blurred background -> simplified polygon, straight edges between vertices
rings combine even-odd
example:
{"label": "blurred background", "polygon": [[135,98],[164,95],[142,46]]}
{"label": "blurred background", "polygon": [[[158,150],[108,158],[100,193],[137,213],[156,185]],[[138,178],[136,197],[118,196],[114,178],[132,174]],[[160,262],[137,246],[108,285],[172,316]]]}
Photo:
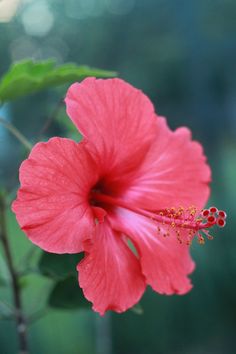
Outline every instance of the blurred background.
{"label": "blurred background", "polygon": [[[68,61],[119,72],[119,76],[142,90],[152,99],[159,114],[167,116],[171,128],[185,125],[191,128],[194,138],[203,143],[208,160],[212,168],[212,194],[209,203],[226,210],[229,216],[227,227],[219,232],[214,231],[215,239],[202,246],[195,244],[192,248],[192,255],[198,266],[192,276],[194,289],[186,296],[161,296],[148,289],[141,302],[144,314],[138,315],[130,311],[121,315],[110,313],[103,318],[89,311],[51,311],[32,325],[29,334],[32,354],[224,354],[236,353],[235,335],[236,331],[236,202],[236,20],[236,0],[230,0],[50,0],[0,0],[0,77],[13,61],[28,58],[41,59],[56,58],[58,65]],[[66,90],[58,89],[40,93],[29,98],[20,99],[1,108],[1,115],[11,120],[32,142]],[[22,159],[22,147],[0,126],[0,181],[10,188],[16,188],[19,163]],[[24,295],[26,313],[39,308],[45,299],[45,287],[50,286],[49,281],[36,276],[30,276]],[[14,323],[9,321],[0,321],[0,354],[12,354],[16,353],[16,337]],[[28,242],[18,229],[13,216],[9,215],[11,234],[16,262],[28,246]],[[47,136],[65,136],[64,128],[56,120],[47,131]],[[8,296],[0,287],[1,294]]]}

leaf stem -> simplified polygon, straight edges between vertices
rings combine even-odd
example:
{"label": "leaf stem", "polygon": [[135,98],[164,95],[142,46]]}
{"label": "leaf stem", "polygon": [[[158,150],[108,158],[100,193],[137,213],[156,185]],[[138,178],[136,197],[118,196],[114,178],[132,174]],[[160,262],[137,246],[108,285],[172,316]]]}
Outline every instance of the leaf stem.
{"label": "leaf stem", "polygon": [[13,125],[11,123],[0,117],[0,124],[1,124],[17,138],[19,142],[23,144],[26,148],[27,150],[31,150],[32,149],[32,145],[18,129]]}
{"label": "leaf stem", "polygon": [[1,239],[6,256],[6,260],[11,278],[13,296],[14,300],[14,316],[16,321],[17,327],[17,332],[19,340],[19,344],[20,354],[28,354],[29,352],[28,348],[27,331],[27,327],[25,317],[23,313],[22,305],[21,292],[18,279],[18,275],[14,267],[10,246],[8,239],[6,224],[6,205],[4,197],[1,193],[0,196],[0,213]]}

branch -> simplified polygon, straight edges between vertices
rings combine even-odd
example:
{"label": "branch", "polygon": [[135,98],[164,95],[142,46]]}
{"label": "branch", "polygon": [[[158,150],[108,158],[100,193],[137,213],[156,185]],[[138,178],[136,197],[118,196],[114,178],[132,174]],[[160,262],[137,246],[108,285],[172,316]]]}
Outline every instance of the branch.
{"label": "branch", "polygon": [[8,266],[11,278],[12,288],[15,308],[14,311],[14,315],[16,320],[17,326],[17,330],[19,341],[20,354],[29,354],[28,348],[28,344],[26,332],[27,327],[25,318],[23,312],[22,306],[21,291],[18,279],[18,275],[14,267],[10,246],[8,239],[6,224],[6,206],[4,196],[0,193],[0,219],[1,233],[0,238],[2,242],[6,257],[6,261]]}
{"label": "branch", "polygon": [[19,142],[23,144],[26,148],[27,150],[31,150],[32,149],[32,145],[31,144],[19,130],[13,125],[11,123],[0,117],[0,124],[1,124],[17,138]]}

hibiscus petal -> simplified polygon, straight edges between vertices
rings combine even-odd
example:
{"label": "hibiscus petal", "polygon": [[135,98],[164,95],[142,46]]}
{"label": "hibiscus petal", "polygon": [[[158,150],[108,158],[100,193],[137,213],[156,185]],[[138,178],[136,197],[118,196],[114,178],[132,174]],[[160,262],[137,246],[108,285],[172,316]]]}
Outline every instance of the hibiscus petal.
{"label": "hibiscus petal", "polygon": [[182,206],[187,207],[193,204],[198,208],[202,208],[206,202],[209,195],[210,169],[206,162],[201,145],[197,142],[191,140],[191,132],[186,128],[180,128],[173,132],[169,129],[164,118],[159,117],[158,122],[158,126],[156,139],[136,173],[129,182],[130,187],[123,196],[126,201],[138,207],[152,210],[175,206],[175,207]]}
{"label": "hibiscus petal", "polygon": [[22,229],[31,240],[31,241],[45,250],[50,252],[61,253],[76,253],[83,250],[82,241],[86,238],[90,237],[94,227],[94,219],[93,212],[88,203],[88,193],[90,189],[97,181],[96,165],[87,151],[84,145],[73,142],[72,140],[59,138],[52,138],[46,143],[38,143],[32,150],[28,159],[23,162],[20,168],[20,177],[21,187],[18,192],[17,198],[13,203],[12,208]]}
{"label": "hibiscus petal", "polygon": [[149,99],[139,90],[120,79],[110,79],[104,80],[92,78],[87,78],[81,83],[75,83],[69,89],[66,98],[67,112],[70,117],[79,130],[100,157],[103,164],[103,170],[104,174],[113,171],[115,175],[114,167],[121,173],[132,170],[142,159],[148,149],[151,142],[155,137],[156,118],[153,106]]}
{"label": "hibiscus petal", "polygon": [[[126,234],[133,242],[139,253],[142,271],[146,278],[146,282],[158,293],[170,295],[173,294],[185,294],[191,289],[192,285],[187,275],[193,271],[194,267],[194,263],[191,259],[189,252],[189,248],[187,245],[179,243],[174,232],[170,230],[170,236],[165,237],[157,232],[157,226],[154,221],[130,211],[118,207],[110,218],[113,228]],[[160,225],[161,229],[165,231],[166,226]]]}
{"label": "hibiscus petal", "polygon": [[85,297],[93,303],[93,309],[103,315],[108,310],[113,310],[120,313],[128,309],[138,302],[145,289],[145,283],[138,260],[125,243],[120,234],[112,230],[106,222],[96,226],[96,233],[93,242],[87,242],[85,247],[87,254],[83,260],[78,264],[79,278],[79,284],[83,289]]}

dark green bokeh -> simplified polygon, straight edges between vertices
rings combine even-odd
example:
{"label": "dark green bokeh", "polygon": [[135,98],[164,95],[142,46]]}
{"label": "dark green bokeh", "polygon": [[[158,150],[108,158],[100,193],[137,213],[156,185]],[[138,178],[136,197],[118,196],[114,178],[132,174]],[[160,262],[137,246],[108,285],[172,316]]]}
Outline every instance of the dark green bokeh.
{"label": "dark green bokeh", "polygon": [[[0,25],[0,74],[4,73],[13,60],[29,57],[40,59],[56,58],[59,63],[70,61],[119,72],[120,76],[140,88],[151,97],[159,114],[167,116],[171,128],[186,125],[192,129],[194,138],[202,142],[211,167],[213,176],[211,202],[228,212],[229,218],[226,228],[219,232],[214,232],[215,239],[204,246],[194,245],[191,250],[197,266],[192,278],[194,285],[192,292],[182,297],[175,296],[169,297],[157,295],[149,289],[142,300],[144,314],[139,316],[131,312],[121,315],[114,314],[101,320],[94,314],[83,310],[70,312],[54,310],[32,326],[30,333],[32,353],[85,354],[210,354],[235,353],[236,309],[236,255],[235,222],[236,176],[236,98],[236,39],[236,2],[232,0],[169,1],[165,0],[97,0],[37,1],[36,2],[46,6],[54,21],[51,28],[45,32],[47,25],[42,23],[45,33],[36,30],[30,19],[34,2],[27,4],[20,9],[18,15],[9,23]],[[65,88],[54,92],[41,93],[28,99],[23,99],[8,107],[10,116],[18,128],[26,135],[33,140],[54,108],[58,99],[65,94]],[[18,165],[22,158],[22,150],[18,143],[1,129],[0,147],[1,181],[7,182],[9,188],[16,186]],[[25,303],[27,312],[31,312],[34,307],[40,308],[46,296],[44,288],[49,289],[51,285],[50,280],[35,276],[25,280],[31,285],[25,287]],[[15,352],[16,344],[14,325],[10,322],[0,322],[0,353],[11,354]],[[17,238],[19,231],[11,215],[11,234],[17,260],[29,244],[22,234]],[[60,124],[56,123],[48,130],[48,136],[66,134]]]}

